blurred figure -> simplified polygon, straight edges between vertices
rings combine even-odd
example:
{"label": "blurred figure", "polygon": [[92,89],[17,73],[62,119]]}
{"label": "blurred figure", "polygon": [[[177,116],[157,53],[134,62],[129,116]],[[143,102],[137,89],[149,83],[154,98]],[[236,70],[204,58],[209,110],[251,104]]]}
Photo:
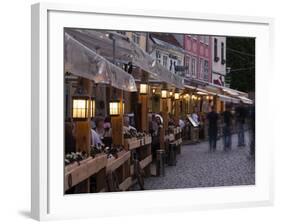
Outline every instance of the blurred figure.
{"label": "blurred figure", "polygon": [[236,119],[237,123],[238,139],[238,147],[242,147],[245,146],[245,139],[244,128],[246,116],[246,109],[242,103],[240,103],[240,104],[236,109]]}
{"label": "blurred figure", "polygon": [[104,126],[103,128],[104,122],[104,121],[102,117],[96,117],[95,120],[95,126],[94,130],[92,127],[91,132],[91,145],[95,145],[95,146],[99,144],[103,144],[102,140],[104,131]]}
{"label": "blurred figure", "polygon": [[136,128],[130,125],[130,120],[129,116],[124,116],[123,121],[123,131],[124,133],[128,132],[132,129],[136,131]]}
{"label": "blurred figure", "polygon": [[91,133],[92,145],[104,144],[105,139],[113,137],[112,136],[112,131],[111,126],[112,125],[108,126],[108,121],[105,126],[103,117],[99,117],[101,116],[95,118],[95,129],[91,129]]}
{"label": "blurred figure", "polygon": [[156,158],[156,152],[159,148],[160,150],[160,134],[159,125],[156,118],[155,114],[152,114],[151,121],[149,123],[149,131],[152,137],[152,154],[154,161]]}
{"label": "blurred figure", "polygon": [[213,105],[211,108],[211,112],[208,113],[207,116],[208,123],[209,127],[208,126],[209,142],[209,148],[211,152],[217,151],[216,150],[217,137],[218,127],[218,115],[215,111],[215,107]]}
{"label": "blurred figure", "polygon": [[252,106],[252,107],[250,111],[250,117],[249,115],[250,121],[250,156],[251,158],[255,158],[255,106]]}
{"label": "blurred figure", "polygon": [[182,131],[185,127],[185,123],[184,120],[180,118],[179,121],[179,125]]}
{"label": "blurred figure", "polygon": [[194,107],[193,112],[191,115],[192,119],[199,125],[200,125],[200,122],[198,114],[195,108]]}
{"label": "blurred figure", "polygon": [[232,121],[233,117],[231,113],[231,107],[230,105],[226,105],[226,110],[222,113],[223,123],[223,133],[224,151],[232,150],[231,149],[232,137],[231,133]]}

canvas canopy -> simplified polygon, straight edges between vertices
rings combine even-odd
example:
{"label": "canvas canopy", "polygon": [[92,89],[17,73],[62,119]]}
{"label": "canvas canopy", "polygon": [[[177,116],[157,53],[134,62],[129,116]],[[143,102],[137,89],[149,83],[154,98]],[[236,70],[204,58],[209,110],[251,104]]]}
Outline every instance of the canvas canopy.
{"label": "canvas canopy", "polygon": [[65,29],[66,34],[67,34],[77,41],[85,46],[89,49],[99,54],[103,57],[110,61],[115,60],[128,63],[128,62],[132,62],[134,66],[135,66],[150,74],[149,78],[170,84],[178,88],[184,88],[183,83],[183,79],[177,75],[176,75],[165,68],[136,44],[129,39],[129,38],[114,32],[106,31],[101,31],[82,29]]}
{"label": "canvas canopy", "polygon": [[68,72],[74,75],[86,78],[92,80],[96,83],[102,83],[109,84],[117,88],[127,91],[137,91],[136,85],[133,76],[129,74],[100,55],[67,33],[65,33],[65,50],[64,54],[65,62],[65,72]]}

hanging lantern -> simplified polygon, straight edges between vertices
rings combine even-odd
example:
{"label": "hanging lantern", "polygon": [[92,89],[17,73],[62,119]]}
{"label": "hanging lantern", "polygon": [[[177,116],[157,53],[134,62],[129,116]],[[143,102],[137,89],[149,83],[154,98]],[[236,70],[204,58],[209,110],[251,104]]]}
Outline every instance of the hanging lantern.
{"label": "hanging lantern", "polygon": [[153,95],[154,93],[155,95],[156,90],[154,87],[152,90]]}
{"label": "hanging lantern", "polygon": [[166,89],[162,89],[161,91],[161,95],[162,99],[166,99],[168,96],[168,90]]}
{"label": "hanging lantern", "polygon": [[171,98],[173,96],[173,92],[174,91],[170,90],[169,95]]}
{"label": "hanging lantern", "polygon": [[168,91],[166,83],[165,85],[164,83],[161,91],[161,98],[164,99],[168,98]]}
{"label": "hanging lantern", "polygon": [[[109,114],[112,116],[117,116],[121,114],[121,112],[120,101],[116,100],[112,100],[111,102],[110,100],[109,107]],[[123,102],[123,106],[124,108],[124,104]]]}
{"label": "hanging lantern", "polygon": [[185,99],[189,99],[189,97],[190,97],[188,93],[187,92],[184,96]]}
{"label": "hanging lantern", "polygon": [[90,117],[93,118],[95,117],[95,111],[96,107],[95,102],[95,98],[93,97],[91,97],[90,104],[90,110],[91,108],[90,113]]}
{"label": "hanging lantern", "polygon": [[180,93],[178,89],[176,89],[174,95],[175,100],[179,100],[180,98]]}
{"label": "hanging lantern", "polygon": [[88,118],[88,114],[89,98],[88,96],[73,96],[72,99],[72,118],[75,120],[86,120]]}
{"label": "hanging lantern", "polygon": [[142,95],[146,95],[148,92],[148,84],[146,83],[140,83],[140,94]]}

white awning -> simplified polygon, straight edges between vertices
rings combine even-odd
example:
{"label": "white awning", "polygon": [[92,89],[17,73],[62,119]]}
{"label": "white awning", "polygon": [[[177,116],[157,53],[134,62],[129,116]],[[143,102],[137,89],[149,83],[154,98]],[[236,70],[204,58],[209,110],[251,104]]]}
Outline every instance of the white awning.
{"label": "white awning", "polygon": [[125,90],[130,92],[137,91],[136,85],[133,76],[123,70],[95,52],[74,38],[70,34],[65,33],[65,55],[64,53],[65,61],[65,72],[68,72],[74,75],[82,77],[87,79],[92,80],[96,83],[102,83],[109,84],[119,89]]}
{"label": "white awning", "polygon": [[117,33],[109,31],[101,31],[82,29],[72,29],[68,28],[65,32],[81,43],[89,49],[95,52],[98,52],[98,54],[110,61],[113,57],[113,38],[115,41],[115,59],[121,61],[127,62],[131,62],[137,67],[150,74],[150,78],[173,85],[178,88],[184,88],[183,83],[183,78],[171,72],[161,65],[157,63],[155,59],[147,53],[136,44],[127,37]]}
{"label": "white awning", "polygon": [[225,96],[227,95],[218,94],[217,95],[220,99],[221,101],[231,103],[237,103],[235,104],[239,103],[239,99],[233,97]]}
{"label": "white awning", "polygon": [[250,99],[246,97],[242,96],[238,96],[241,100],[243,103],[248,104],[253,104],[253,101]]}
{"label": "white awning", "polygon": [[222,88],[223,91],[232,96],[239,96],[239,93],[235,90],[227,88]]}

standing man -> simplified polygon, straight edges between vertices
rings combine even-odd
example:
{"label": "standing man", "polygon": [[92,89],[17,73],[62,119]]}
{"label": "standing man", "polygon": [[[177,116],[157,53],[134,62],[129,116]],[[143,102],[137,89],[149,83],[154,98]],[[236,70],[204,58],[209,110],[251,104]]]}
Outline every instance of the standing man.
{"label": "standing man", "polygon": [[232,138],[231,134],[232,118],[233,120],[232,115],[230,111],[231,107],[230,105],[226,105],[226,109],[223,113],[223,120],[224,124],[223,129],[223,133],[224,139],[223,137],[224,143],[224,151],[226,151],[231,150],[231,146]]}
{"label": "standing man", "polygon": [[241,102],[238,108],[237,106],[236,113],[236,117],[238,132],[238,147],[242,147],[245,146],[245,140],[244,131],[244,127],[246,116],[246,110],[242,103]]}
{"label": "standing man", "polygon": [[210,152],[212,152],[216,151],[217,136],[218,128],[218,124],[217,126],[218,120],[218,115],[215,111],[215,109],[213,105],[211,108],[211,112],[208,113],[207,116],[208,123],[209,127],[208,126],[209,140],[209,146]]}

